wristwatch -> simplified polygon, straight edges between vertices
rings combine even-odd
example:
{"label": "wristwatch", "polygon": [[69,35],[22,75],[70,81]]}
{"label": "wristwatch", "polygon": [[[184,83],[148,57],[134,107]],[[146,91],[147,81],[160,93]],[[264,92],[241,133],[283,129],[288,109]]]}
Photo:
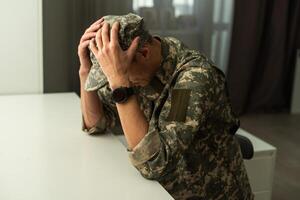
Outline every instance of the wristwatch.
{"label": "wristwatch", "polygon": [[134,90],[133,87],[121,87],[114,89],[112,92],[112,99],[114,103],[125,103],[130,96],[134,94]]}

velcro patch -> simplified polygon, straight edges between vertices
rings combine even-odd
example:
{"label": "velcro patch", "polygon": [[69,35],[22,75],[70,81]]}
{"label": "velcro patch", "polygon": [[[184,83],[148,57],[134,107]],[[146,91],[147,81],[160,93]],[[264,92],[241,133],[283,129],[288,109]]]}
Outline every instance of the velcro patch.
{"label": "velcro patch", "polygon": [[171,99],[171,106],[170,111],[166,120],[169,121],[179,121],[184,122],[186,117],[187,107],[188,107],[191,90],[192,89],[174,89],[172,90]]}

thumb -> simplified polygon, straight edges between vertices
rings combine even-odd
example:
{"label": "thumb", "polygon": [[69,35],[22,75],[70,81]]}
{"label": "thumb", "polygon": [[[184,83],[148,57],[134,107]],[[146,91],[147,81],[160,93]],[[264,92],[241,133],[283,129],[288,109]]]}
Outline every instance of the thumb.
{"label": "thumb", "polygon": [[127,51],[128,55],[128,56],[131,60],[135,54],[138,47],[139,42],[140,38],[137,36],[132,42],[130,46]]}

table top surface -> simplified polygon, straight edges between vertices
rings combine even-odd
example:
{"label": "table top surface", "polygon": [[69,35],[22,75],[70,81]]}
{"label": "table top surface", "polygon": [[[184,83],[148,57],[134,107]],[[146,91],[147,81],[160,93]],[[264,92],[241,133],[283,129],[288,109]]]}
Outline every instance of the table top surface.
{"label": "table top surface", "polygon": [[1,124],[0,141],[0,199],[11,200],[67,200],[121,199],[141,199],[146,200],[173,199],[168,193],[158,182],[145,179],[140,174],[130,163],[126,149],[114,135],[110,133],[98,136],[90,136],[81,131],[81,121],[80,100],[75,93],[55,93],[57,94],[22,95],[0,96],[0,120]]}

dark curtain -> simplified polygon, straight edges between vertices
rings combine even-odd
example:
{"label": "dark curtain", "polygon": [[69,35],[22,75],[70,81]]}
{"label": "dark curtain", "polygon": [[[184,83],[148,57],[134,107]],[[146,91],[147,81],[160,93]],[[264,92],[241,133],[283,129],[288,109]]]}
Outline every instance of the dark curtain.
{"label": "dark curtain", "polygon": [[79,96],[79,79],[78,75],[79,65],[79,60],[77,54],[77,49],[80,38],[84,31],[95,19],[95,0],[87,0],[83,1],[79,0],[43,0],[43,62],[44,84],[44,93],[63,92],[76,92]]}
{"label": "dark curtain", "polygon": [[234,110],[237,114],[241,114],[251,112],[269,112],[286,111],[290,108],[290,103],[296,55],[296,49],[300,47],[300,0],[253,0],[249,1],[239,0],[235,0],[235,6],[234,21],[232,33],[232,39],[227,76],[229,91]]}

